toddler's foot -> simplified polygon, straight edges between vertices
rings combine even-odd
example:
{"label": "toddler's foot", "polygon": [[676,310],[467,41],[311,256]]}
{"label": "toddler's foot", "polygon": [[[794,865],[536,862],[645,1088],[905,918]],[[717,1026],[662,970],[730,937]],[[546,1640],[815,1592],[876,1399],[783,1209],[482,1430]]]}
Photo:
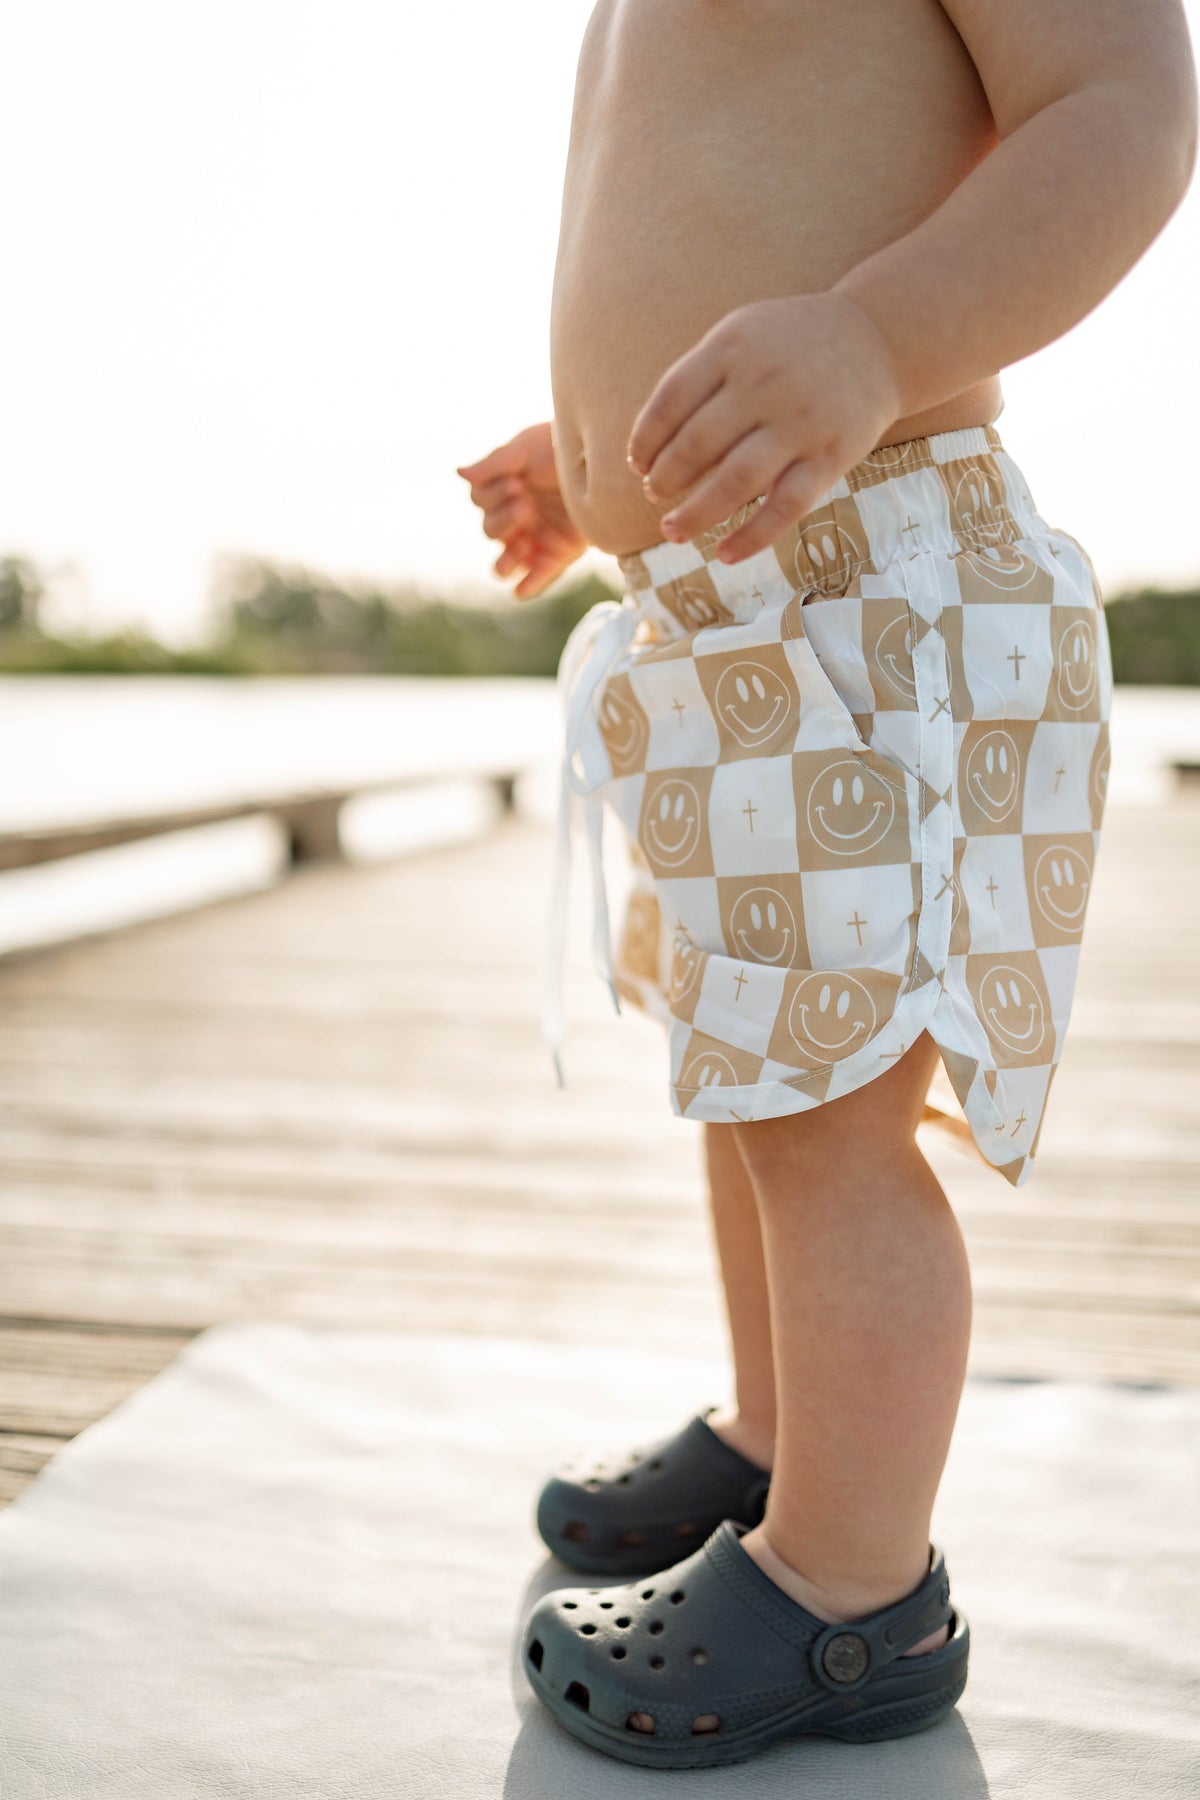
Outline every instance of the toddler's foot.
{"label": "toddler's foot", "polygon": [[[765,1574],[793,1600],[815,1616],[828,1623],[853,1621],[854,1613],[831,1610],[828,1597],[780,1557],[766,1537],[764,1527],[761,1523],[740,1537],[741,1546]],[[926,1654],[946,1642],[950,1634],[949,1626],[945,1625],[903,1654],[910,1656]],[[873,1608],[860,1608],[856,1615],[860,1617]]]}

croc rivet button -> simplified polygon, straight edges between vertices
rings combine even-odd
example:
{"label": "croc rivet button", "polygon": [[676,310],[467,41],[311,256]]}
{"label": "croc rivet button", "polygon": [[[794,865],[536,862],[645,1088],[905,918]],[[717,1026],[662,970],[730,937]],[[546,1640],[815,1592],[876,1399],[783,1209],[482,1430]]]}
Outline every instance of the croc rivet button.
{"label": "croc rivet button", "polygon": [[831,1680],[843,1684],[853,1683],[861,1679],[868,1669],[870,1658],[869,1648],[863,1638],[853,1632],[839,1633],[827,1641],[822,1654],[822,1667]]}

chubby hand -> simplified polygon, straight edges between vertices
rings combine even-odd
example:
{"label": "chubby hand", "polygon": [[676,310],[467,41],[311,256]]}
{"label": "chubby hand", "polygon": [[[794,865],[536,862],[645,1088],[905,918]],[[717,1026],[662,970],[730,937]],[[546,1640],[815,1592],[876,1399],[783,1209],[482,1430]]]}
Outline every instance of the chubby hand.
{"label": "chubby hand", "polygon": [[697,536],[761,494],[767,497],[747,522],[721,541],[719,559],[732,563],[763,549],[810,511],[832,485],[873,448],[902,412],[889,349],[877,325],[847,296],[831,291],[750,303],[730,313],[666,371],[635,421],[626,452],[652,503],[676,503],[661,521],[665,535],[676,542]]}
{"label": "chubby hand", "polygon": [[484,534],[502,542],[504,548],[493,566],[497,576],[518,577],[513,591],[517,598],[531,598],[543,592],[588,546],[567,515],[558,482],[550,421],[527,428],[473,464],[459,466],[456,472],[470,483],[471,499],[482,509]]}

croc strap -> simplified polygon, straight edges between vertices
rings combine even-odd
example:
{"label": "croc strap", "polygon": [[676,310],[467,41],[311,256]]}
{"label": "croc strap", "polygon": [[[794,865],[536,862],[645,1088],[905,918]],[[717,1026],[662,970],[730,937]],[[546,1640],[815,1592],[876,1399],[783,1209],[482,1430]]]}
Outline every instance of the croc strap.
{"label": "croc strap", "polygon": [[931,1570],[917,1589],[893,1606],[850,1624],[836,1623],[825,1628],[811,1645],[810,1658],[816,1679],[833,1693],[848,1694],[863,1686],[873,1673],[953,1620],[954,1614],[949,1604],[949,1584],[941,1551],[931,1546]]}

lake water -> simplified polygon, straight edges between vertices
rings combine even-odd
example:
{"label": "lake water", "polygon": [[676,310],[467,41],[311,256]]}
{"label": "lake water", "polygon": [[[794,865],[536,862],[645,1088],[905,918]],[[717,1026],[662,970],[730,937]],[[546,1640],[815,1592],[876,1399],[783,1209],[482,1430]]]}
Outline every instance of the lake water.
{"label": "lake water", "polygon": [[[543,679],[337,678],[239,680],[141,677],[0,677],[0,833],[293,791],[427,775],[428,789],[356,799],[343,813],[344,838],[351,859],[367,860],[469,835],[484,828],[495,812],[495,797],[465,776],[481,769],[525,771],[516,794],[521,810],[548,821],[554,814],[559,713],[553,681]],[[0,952],[52,942],[271,884],[284,863],[283,835],[271,819],[256,817],[0,875]],[[1174,781],[1169,762],[1176,757],[1200,761],[1200,689],[1119,687],[1114,700],[1109,805],[1148,805],[1163,797]]]}

